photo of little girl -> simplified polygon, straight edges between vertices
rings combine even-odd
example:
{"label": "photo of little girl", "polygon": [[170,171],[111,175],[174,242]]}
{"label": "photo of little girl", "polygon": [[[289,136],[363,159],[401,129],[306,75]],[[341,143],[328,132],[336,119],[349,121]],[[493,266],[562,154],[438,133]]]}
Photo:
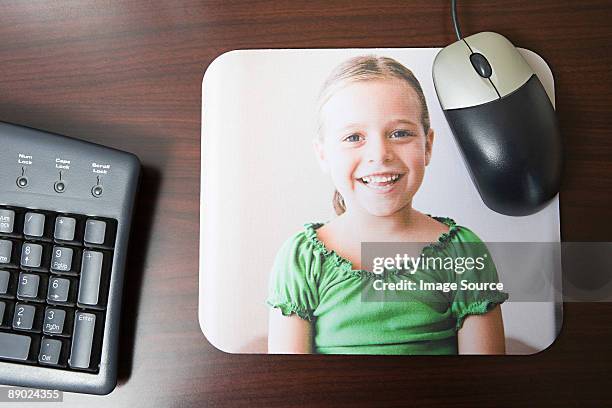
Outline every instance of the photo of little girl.
{"label": "photo of little girl", "polygon": [[[426,215],[413,207],[413,198],[421,186],[430,159],[436,134],[431,127],[427,102],[419,81],[409,69],[392,58],[367,55],[353,57],[336,67],[323,85],[318,102],[318,132],[314,141],[314,151],[321,168],[330,178],[336,190],[332,201],[336,217],[325,223],[310,223],[287,240],[278,251],[272,269],[267,303],[270,307],[268,341],[268,353],[375,354],[505,354],[504,329],[500,305],[508,298],[504,292],[493,292],[475,301],[467,301],[459,295],[451,296],[447,303],[405,302],[362,302],[363,282],[373,277],[361,260],[362,242],[414,242],[437,243],[429,248],[441,254],[451,253],[457,257],[457,248],[464,248],[462,256],[471,256],[468,243],[483,243],[474,232],[449,218]],[[494,263],[477,275],[481,282],[496,282],[498,278]]]}

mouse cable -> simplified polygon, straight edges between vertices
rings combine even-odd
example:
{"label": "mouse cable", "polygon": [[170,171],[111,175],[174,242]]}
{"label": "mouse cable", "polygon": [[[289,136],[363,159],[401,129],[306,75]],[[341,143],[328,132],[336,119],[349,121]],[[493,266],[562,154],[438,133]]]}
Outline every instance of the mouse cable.
{"label": "mouse cable", "polygon": [[458,41],[462,39],[462,37],[456,11],[456,0],[451,0],[451,13],[455,32]]}

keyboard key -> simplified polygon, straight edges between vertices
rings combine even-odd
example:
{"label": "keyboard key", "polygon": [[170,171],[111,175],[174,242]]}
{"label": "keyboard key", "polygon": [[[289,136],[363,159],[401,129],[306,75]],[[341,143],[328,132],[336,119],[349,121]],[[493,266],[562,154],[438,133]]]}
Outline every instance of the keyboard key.
{"label": "keyboard key", "polygon": [[70,289],[70,280],[63,278],[54,278],[49,279],[47,298],[48,302],[67,302]]}
{"label": "keyboard key", "polygon": [[66,311],[61,309],[47,308],[45,315],[43,327],[43,333],[50,335],[58,335],[63,333],[65,320],[66,316]]}
{"label": "keyboard key", "polygon": [[42,245],[30,243],[25,243],[22,248],[21,259],[21,265],[24,267],[34,268],[38,268],[41,266],[41,262],[43,249]]}
{"label": "keyboard key", "polygon": [[31,338],[28,336],[0,332],[0,358],[25,361],[28,357],[31,342]]}
{"label": "keyboard key", "polygon": [[43,338],[38,359],[39,363],[53,365],[57,365],[59,361],[62,345],[62,341],[55,339]]}
{"label": "keyboard key", "polygon": [[89,305],[94,306],[98,304],[100,283],[103,261],[103,254],[104,253],[86,250],[83,254],[80,283],[78,297],[78,303],[85,305]]}
{"label": "keyboard key", "polygon": [[11,257],[13,245],[12,241],[6,240],[0,240],[0,264],[9,264],[11,261]]}
{"label": "keyboard key", "polygon": [[11,276],[10,272],[6,271],[0,271],[0,295],[7,295],[8,293],[10,280]]}
{"label": "keyboard key", "polygon": [[106,228],[106,223],[103,221],[89,219],[86,224],[84,240],[86,243],[95,244],[104,244],[105,240]]}
{"label": "keyboard key", "polygon": [[90,364],[91,353],[92,349],[96,318],[94,314],[82,312],[75,312],[75,319],[74,332],[69,363],[72,368],[88,368]]}
{"label": "keyboard key", "polygon": [[14,228],[15,214],[14,210],[0,209],[0,233],[12,233]]}
{"label": "keyboard key", "polygon": [[37,298],[39,289],[40,278],[38,275],[32,274],[20,273],[18,286],[17,290],[17,294],[18,298],[29,298],[33,299]]}
{"label": "keyboard key", "polygon": [[53,252],[51,264],[51,270],[61,272],[70,272],[72,268],[72,261],[74,253],[73,249],[64,247],[57,247],[57,246],[53,248]]}
{"label": "keyboard key", "polygon": [[45,220],[45,216],[44,214],[28,212],[25,216],[24,223],[24,235],[35,237],[42,237],[44,233]]}
{"label": "keyboard key", "polygon": [[25,304],[16,304],[13,320],[13,328],[19,330],[32,330],[33,326],[35,315],[36,310],[34,306]]}
{"label": "keyboard key", "polygon": [[68,241],[74,240],[76,225],[76,220],[73,218],[62,216],[58,216],[56,219],[54,237],[59,240]]}
{"label": "keyboard key", "polygon": [[2,313],[0,313],[0,328],[6,328],[11,329],[12,327],[13,314],[14,304],[9,301],[0,301],[0,308],[2,309]]}

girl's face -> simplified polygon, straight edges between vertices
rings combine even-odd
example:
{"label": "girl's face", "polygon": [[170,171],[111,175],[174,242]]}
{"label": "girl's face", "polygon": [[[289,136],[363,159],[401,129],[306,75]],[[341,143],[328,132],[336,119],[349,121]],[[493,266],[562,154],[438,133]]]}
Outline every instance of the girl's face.
{"label": "girl's face", "polygon": [[322,167],[329,172],[336,188],[343,198],[348,211],[361,210],[376,216],[389,216],[407,206],[411,206],[412,200],[422,181],[425,167],[429,163],[433,138],[433,130],[425,134],[421,122],[421,107],[416,91],[404,81],[397,78],[354,82],[344,87],[333,94],[321,110],[322,130],[322,140],[315,141],[315,147]]}

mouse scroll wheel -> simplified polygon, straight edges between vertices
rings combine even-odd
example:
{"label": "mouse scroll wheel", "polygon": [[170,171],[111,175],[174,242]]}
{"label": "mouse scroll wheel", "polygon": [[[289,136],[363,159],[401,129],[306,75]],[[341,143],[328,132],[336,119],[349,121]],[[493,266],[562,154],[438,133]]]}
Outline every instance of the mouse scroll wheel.
{"label": "mouse scroll wheel", "polygon": [[492,74],[492,69],[490,65],[485,56],[479,53],[472,53],[470,56],[470,60],[474,68],[479,75],[484,78],[489,78]]}

